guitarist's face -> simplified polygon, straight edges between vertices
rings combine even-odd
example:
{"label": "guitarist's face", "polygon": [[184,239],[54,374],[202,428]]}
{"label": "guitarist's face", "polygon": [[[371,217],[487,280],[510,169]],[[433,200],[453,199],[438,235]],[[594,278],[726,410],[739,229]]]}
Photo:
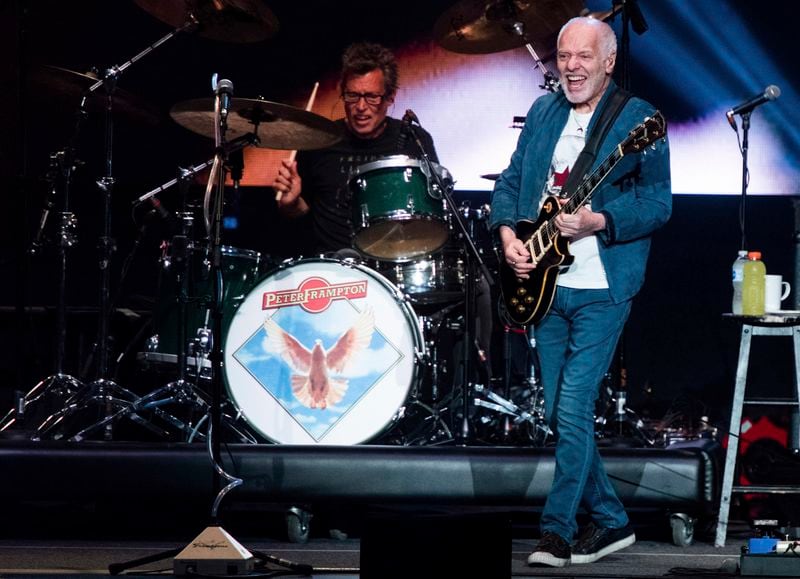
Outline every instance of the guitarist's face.
{"label": "guitarist's face", "polygon": [[603,36],[609,32],[596,25],[591,25],[581,22],[574,22],[563,30],[559,39],[557,54],[557,64],[561,77],[561,85],[568,100],[574,104],[577,112],[590,112],[595,109],[609,83],[615,62],[616,50],[609,52],[609,43],[603,43]]}

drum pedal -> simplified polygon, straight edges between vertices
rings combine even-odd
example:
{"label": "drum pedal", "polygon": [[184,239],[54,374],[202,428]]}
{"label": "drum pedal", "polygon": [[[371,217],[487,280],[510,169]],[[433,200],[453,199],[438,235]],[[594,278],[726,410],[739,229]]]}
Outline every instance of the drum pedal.
{"label": "drum pedal", "polygon": [[519,424],[523,422],[527,422],[534,424],[535,420],[534,416],[529,413],[510,401],[487,389],[482,385],[479,384],[474,386],[475,391],[488,397],[491,401],[487,401],[480,398],[474,398],[474,405],[487,408],[515,417],[514,423]]}

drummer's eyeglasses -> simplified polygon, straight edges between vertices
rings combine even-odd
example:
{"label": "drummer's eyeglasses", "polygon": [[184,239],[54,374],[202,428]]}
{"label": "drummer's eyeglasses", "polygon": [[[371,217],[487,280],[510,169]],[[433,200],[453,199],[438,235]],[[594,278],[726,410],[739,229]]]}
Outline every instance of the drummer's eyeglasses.
{"label": "drummer's eyeglasses", "polygon": [[350,92],[343,92],[342,97],[345,103],[352,104],[358,103],[362,97],[368,105],[375,106],[380,105],[385,97],[385,94]]}

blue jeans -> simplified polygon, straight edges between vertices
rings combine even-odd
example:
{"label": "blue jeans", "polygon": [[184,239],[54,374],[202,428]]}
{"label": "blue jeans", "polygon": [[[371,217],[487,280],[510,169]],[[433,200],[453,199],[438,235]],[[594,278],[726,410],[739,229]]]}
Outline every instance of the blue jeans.
{"label": "blue jeans", "polygon": [[628,517],[607,475],[597,448],[594,429],[594,413],[601,382],[610,365],[618,340],[630,311],[630,301],[614,305],[607,289],[578,289],[558,287],[550,311],[535,329],[536,346],[540,361],[546,417],[556,437],[554,480],[540,522],[541,532],[550,531],[570,542],[577,531],[576,515],[580,505],[588,512],[597,526],[619,528],[628,524]]}

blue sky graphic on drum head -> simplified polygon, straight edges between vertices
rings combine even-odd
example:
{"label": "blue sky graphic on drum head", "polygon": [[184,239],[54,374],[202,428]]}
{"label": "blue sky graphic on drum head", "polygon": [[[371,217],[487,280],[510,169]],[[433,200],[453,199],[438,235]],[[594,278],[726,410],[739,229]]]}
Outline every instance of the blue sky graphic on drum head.
{"label": "blue sky graphic on drum head", "polygon": [[[309,435],[318,441],[357,404],[362,397],[382,379],[403,357],[402,351],[385,336],[373,321],[374,330],[365,339],[363,345],[339,371],[327,367],[326,373],[332,388],[342,390],[341,399],[331,394],[327,404],[314,406],[314,402],[295,393],[291,384],[307,384],[308,371],[298,369],[297,364],[293,364],[291,354],[281,350],[280,344],[294,344],[306,351],[303,357],[311,356],[310,352],[318,339],[321,349],[329,354],[345,333],[365,324],[364,319],[371,311],[358,310],[349,300],[333,301],[325,311],[318,313],[309,313],[298,307],[281,308],[271,317],[265,312],[264,319],[273,321],[272,332],[268,332],[263,323],[234,353],[234,357]],[[288,335],[281,341],[274,336],[281,331]],[[301,388],[304,393],[308,388]]]}

